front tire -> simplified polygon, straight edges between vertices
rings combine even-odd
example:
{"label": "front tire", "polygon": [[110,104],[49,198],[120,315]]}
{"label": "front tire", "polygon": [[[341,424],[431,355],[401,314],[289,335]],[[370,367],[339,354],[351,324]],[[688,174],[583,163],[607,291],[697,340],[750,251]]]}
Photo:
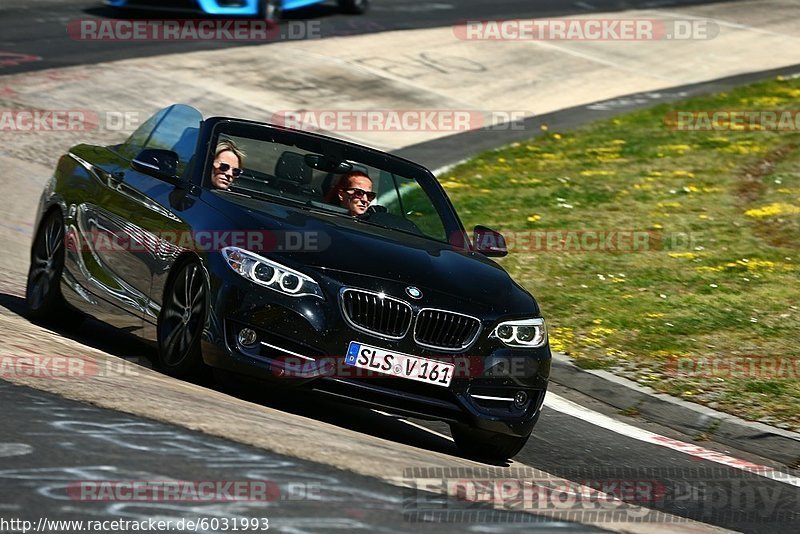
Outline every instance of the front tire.
{"label": "front tire", "polygon": [[34,321],[53,324],[58,323],[70,326],[78,323],[82,318],[79,312],[68,308],[62,294],[60,285],[65,262],[65,232],[63,216],[59,210],[53,210],[42,221],[32,244],[30,263],[26,285],[26,301],[29,317]]}
{"label": "front tire", "polygon": [[474,428],[461,424],[451,424],[451,430],[452,436],[459,450],[466,456],[477,459],[488,460],[492,462],[503,462],[511,458],[520,452],[528,441],[530,435],[522,437],[496,433]]}
{"label": "front tire", "polygon": [[342,12],[350,14],[363,14],[368,10],[369,6],[369,0],[338,0],[339,7]]}
{"label": "front tire", "polygon": [[195,373],[203,368],[203,364],[200,345],[206,314],[208,293],[206,279],[200,263],[193,259],[178,265],[168,284],[158,322],[158,362],[161,368],[166,374],[177,377],[182,377]]}

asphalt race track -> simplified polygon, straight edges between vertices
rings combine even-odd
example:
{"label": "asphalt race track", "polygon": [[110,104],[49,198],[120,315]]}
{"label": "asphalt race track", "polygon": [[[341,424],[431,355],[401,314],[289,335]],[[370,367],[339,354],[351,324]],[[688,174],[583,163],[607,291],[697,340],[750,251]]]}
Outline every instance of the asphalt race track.
{"label": "asphalt race track", "polygon": [[[148,19],[173,17],[186,18],[186,13],[130,11],[119,11],[103,6],[101,1],[51,0],[27,0],[23,2],[10,2],[0,10],[5,29],[0,39],[0,63],[5,55],[10,63],[0,67],[3,73],[10,73],[173,53],[241,46],[241,43],[135,42],[110,43],[106,42],[88,44],[70,37],[66,29],[68,22],[91,18],[123,19],[128,18]],[[550,17],[627,9],[639,6],[663,6],[703,4],[710,2],[697,0],[653,1],[593,0],[589,2],[565,2],[558,0],[497,0],[490,2],[479,0],[416,1],[412,0],[373,0],[370,12],[364,16],[354,17],[340,14],[334,4],[324,4],[290,12],[287,20],[321,20],[320,35],[324,37],[349,35],[415,28],[448,26],[465,19],[502,19],[518,17]],[[14,65],[12,54],[17,56],[21,63]]]}
{"label": "asphalt race track", "polygon": [[[324,532],[351,530],[382,532],[443,532],[574,531],[795,532],[800,520],[800,473],[773,460],[627,416],[578,392],[552,385],[543,415],[525,449],[507,466],[491,466],[460,457],[444,424],[412,420],[338,403],[328,398],[235,385],[225,377],[184,384],[151,371],[152,350],[95,320],[87,320],[79,331],[49,331],[28,322],[24,315],[24,280],[17,275],[0,283],[0,355],[90,355],[124,372],[79,383],[45,379],[0,381],[0,519],[112,520],[116,519],[269,518],[269,529],[281,532]],[[163,18],[171,15],[136,12],[119,14],[93,1],[30,0],[0,7],[0,109],[6,106],[2,77],[145,57],[158,64],[158,56],[251,46],[234,42],[141,42],[85,43],[70,38],[64,27],[79,18]],[[295,12],[288,21],[321,20],[322,38],[448,26],[464,19],[565,16],[630,9],[715,4],[711,2],[591,0],[583,3],[552,0],[439,1],[373,0],[373,10],[364,17],[345,17],[328,5]],[[76,484],[126,481],[267,481],[268,498],[251,502],[220,499],[210,502],[130,502],[76,497]],[[436,168],[465,157],[465,143],[451,138],[400,149]],[[545,497],[526,495],[517,486],[483,493],[468,480],[525,480],[558,487]],[[4,203],[4,214],[37,195],[42,185],[33,178],[13,188]],[[25,261],[31,228],[0,225],[0,230],[21,248],[5,255]],[[0,185],[11,188],[20,178],[9,162],[21,160],[20,152],[0,150]],[[574,111],[585,107],[547,117],[550,124],[576,125],[598,116]],[[598,109],[603,115],[649,104],[648,97]],[[466,498],[458,499],[440,489],[461,481]],[[676,89],[669,98],[710,90],[710,86]],[[611,496],[604,500],[581,493],[587,486]],[[0,532],[22,532],[21,527],[0,523]],[[50,94],[37,95],[46,107]],[[209,527],[192,531],[224,531]],[[420,479],[439,482],[423,486]]]}

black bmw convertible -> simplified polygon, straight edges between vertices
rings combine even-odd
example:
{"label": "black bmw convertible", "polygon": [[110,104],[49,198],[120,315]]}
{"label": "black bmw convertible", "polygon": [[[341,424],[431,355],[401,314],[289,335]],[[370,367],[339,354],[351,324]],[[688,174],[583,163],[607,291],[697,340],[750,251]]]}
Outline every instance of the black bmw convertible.
{"label": "black bmw convertible", "polygon": [[[77,145],[62,156],[42,195],[36,219],[26,297],[31,319],[48,322],[88,314],[157,345],[159,367],[168,374],[182,377],[209,366],[275,385],[300,387],[397,414],[449,422],[455,442],[465,455],[497,460],[513,457],[525,444],[541,412],[549,376],[551,357],[545,323],[535,299],[489,257],[507,254],[503,235],[479,225],[468,235],[444,191],[429,169],[381,151],[321,135],[252,121],[221,117],[203,118],[199,111],[186,105],[174,105],[157,112],[120,145],[108,146]],[[220,163],[217,148],[235,145],[240,165]],[[364,185],[343,190],[342,177],[356,174]],[[362,201],[364,209],[354,213],[343,199],[349,195]],[[231,180],[221,188],[212,178],[223,170]]]}

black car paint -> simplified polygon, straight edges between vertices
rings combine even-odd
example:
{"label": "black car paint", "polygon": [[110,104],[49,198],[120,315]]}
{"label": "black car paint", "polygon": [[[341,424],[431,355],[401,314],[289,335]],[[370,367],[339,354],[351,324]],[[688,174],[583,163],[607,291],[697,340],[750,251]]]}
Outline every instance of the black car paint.
{"label": "black car paint", "polygon": [[[442,188],[427,170],[411,162],[356,145],[311,134],[282,129],[275,134],[334,152],[338,157],[392,165],[421,180],[448,219],[450,234],[459,234],[453,245],[378,227],[365,222],[293,205],[260,201],[261,213],[242,205],[252,201],[204,188],[204,176],[213,156],[208,149],[218,129],[234,124],[241,128],[265,128],[257,123],[218,118],[205,120],[199,132],[195,159],[187,163],[185,179],[176,185],[134,170],[120,147],[75,146],[59,162],[53,181],[43,194],[36,226],[51,208],[61,209],[68,232],[79,241],[69,248],[61,290],[70,305],[155,344],[158,315],[172,266],[186,254],[198,258],[205,269],[211,296],[203,339],[203,359],[210,365],[294,385],[302,385],[336,395],[340,399],[364,403],[412,415],[466,423],[482,429],[519,436],[528,435],[537,420],[547,386],[551,356],[548,344],[536,349],[510,348],[488,335],[500,320],[536,317],[541,313],[533,297],[492,260],[470,249],[466,235]],[[284,359],[254,353],[237,344],[235,331],[245,325],[274,338],[277,345],[290,346],[315,358],[343,355],[350,340],[434,359],[475,356],[483,363],[478,376],[457,377],[448,389],[398,379],[364,380],[325,376],[311,365],[287,379]],[[397,341],[352,330],[344,321],[337,302],[339,289],[344,286],[386,293],[421,308],[404,293],[410,284],[422,290],[425,307],[442,308],[478,317],[481,322],[481,335],[469,348],[456,354],[417,346],[410,337]],[[318,251],[269,250],[268,257],[316,278],[326,298],[296,298],[258,287],[232,271],[217,250],[186,251],[167,240],[152,244],[165,234],[186,234],[200,229],[316,233],[324,237]],[[478,404],[468,393],[479,388],[532,391],[532,399],[522,411],[500,410]],[[104,254],[81,240],[88,228],[132,235],[143,246]],[[513,361],[527,361],[522,373],[502,371]]]}

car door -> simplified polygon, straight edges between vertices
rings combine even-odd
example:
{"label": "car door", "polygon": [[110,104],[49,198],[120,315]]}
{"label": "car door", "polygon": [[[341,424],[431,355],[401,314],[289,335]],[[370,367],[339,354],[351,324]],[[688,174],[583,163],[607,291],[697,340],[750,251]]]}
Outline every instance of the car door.
{"label": "car door", "polygon": [[95,202],[84,202],[76,207],[75,219],[78,231],[88,253],[81,270],[84,275],[83,285],[94,294],[124,312],[103,317],[103,320],[136,334],[141,334],[144,318],[153,313],[149,306],[153,269],[163,268],[165,253],[168,257],[171,251],[163,246],[162,235],[184,229],[181,219],[156,199],[175,186],[134,169],[131,163],[142,148],[158,148],[179,149],[182,162],[188,161],[193,153],[201,117],[198,111],[186,106],[175,105],[162,110],[144,124],[122,145],[110,149],[118,157],[93,166],[103,187]]}

